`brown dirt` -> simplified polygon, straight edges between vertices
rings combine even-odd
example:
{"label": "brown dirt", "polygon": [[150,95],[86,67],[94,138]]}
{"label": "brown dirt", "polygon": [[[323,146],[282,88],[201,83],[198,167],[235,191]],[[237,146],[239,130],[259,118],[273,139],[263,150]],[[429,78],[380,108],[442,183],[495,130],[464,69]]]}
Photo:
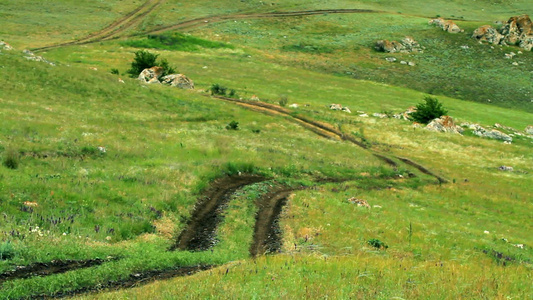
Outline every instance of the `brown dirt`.
{"label": "brown dirt", "polygon": [[191,266],[174,268],[173,269],[148,271],[143,273],[132,274],[126,280],[111,281],[98,287],[85,288],[52,295],[40,295],[32,296],[32,298],[40,298],[44,299],[53,298],[61,298],[92,293],[100,293],[104,291],[116,290],[141,286],[158,280],[162,280],[176,277],[189,276],[201,271],[209,270],[215,266],[210,265],[199,265],[195,266]]}
{"label": "brown dirt", "polygon": [[395,157],[398,159],[407,164],[416,168],[423,173],[434,177],[440,182],[438,183],[446,183],[449,181],[440,176],[435,174],[426,168],[419,164],[409,159],[400,157]]}
{"label": "brown dirt", "polygon": [[203,251],[208,249],[216,243],[215,234],[216,229],[222,218],[221,214],[224,207],[230,199],[232,194],[237,190],[247,185],[267,180],[263,177],[255,175],[246,174],[239,176],[229,176],[217,179],[211,185],[204,193],[203,197],[200,198],[185,229],[181,233],[176,242],[170,249],[171,251],[177,249],[182,250],[199,251]]}
{"label": "brown dirt", "polygon": [[89,260],[58,260],[45,263],[36,263],[26,266],[17,266],[15,270],[10,271],[0,274],[0,284],[8,280],[21,279],[37,276],[46,276],[54,274],[58,274],[73,270],[95,266],[109,261],[111,260],[94,259]]}
{"label": "brown dirt", "polygon": [[261,197],[257,201],[258,211],[256,215],[256,220],[255,224],[253,242],[250,248],[250,253],[252,257],[254,257],[268,253],[273,253],[278,252],[281,248],[281,232],[278,221],[281,211],[293,189],[284,188],[269,193]]}

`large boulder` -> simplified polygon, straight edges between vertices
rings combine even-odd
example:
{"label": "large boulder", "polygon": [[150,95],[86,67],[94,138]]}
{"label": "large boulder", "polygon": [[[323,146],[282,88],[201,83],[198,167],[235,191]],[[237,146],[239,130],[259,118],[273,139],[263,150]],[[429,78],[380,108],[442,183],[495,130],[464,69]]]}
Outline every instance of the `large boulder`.
{"label": "large boulder", "polygon": [[446,20],[442,18],[436,18],[438,19],[433,19],[429,21],[430,26],[432,24],[437,26],[450,33],[459,33],[463,31],[459,26],[452,21],[450,20]]}
{"label": "large boulder", "polygon": [[161,78],[161,83],[166,84],[183,89],[194,89],[194,82],[183,74],[170,74],[172,75],[168,75]]}
{"label": "large boulder", "polygon": [[485,25],[480,27],[474,31],[473,37],[477,39],[481,42],[485,41],[497,45],[516,45],[528,51],[532,51],[533,47],[533,23],[528,15],[524,14],[525,15],[515,16],[510,18],[500,31],[497,30],[488,25]]}
{"label": "large boulder", "polygon": [[504,38],[505,37],[496,30],[496,29],[489,25],[485,25],[476,29],[473,34],[472,37],[477,39],[480,43],[485,42],[496,45],[500,44],[500,43]]}
{"label": "large boulder", "polygon": [[464,130],[459,126],[458,127],[450,116],[442,116],[439,118],[437,118],[433,120],[425,127],[427,130],[439,132],[446,132],[451,133],[462,134]]}
{"label": "large boulder", "polygon": [[148,84],[156,83],[160,83],[159,79],[163,74],[164,71],[162,67],[156,66],[153,67],[145,69],[139,74],[138,79],[144,83],[150,83]]}
{"label": "large boulder", "polygon": [[422,48],[418,42],[412,37],[407,36],[399,42],[398,41],[380,40],[376,42],[375,49],[378,51],[390,53],[403,53],[418,52],[422,50]]}

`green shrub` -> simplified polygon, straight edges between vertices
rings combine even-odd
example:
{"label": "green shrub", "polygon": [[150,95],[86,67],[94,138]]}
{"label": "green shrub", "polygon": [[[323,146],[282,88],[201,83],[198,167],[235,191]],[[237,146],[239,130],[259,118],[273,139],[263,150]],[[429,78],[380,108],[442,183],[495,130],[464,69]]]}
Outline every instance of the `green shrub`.
{"label": "green shrub", "polygon": [[3,165],[8,168],[11,169],[17,169],[19,165],[20,157],[19,159],[19,154],[13,149],[8,149],[4,155],[3,161]]}
{"label": "green shrub", "polygon": [[0,260],[8,260],[14,257],[15,255],[15,250],[10,241],[5,241],[7,242],[0,243]]}
{"label": "green shrub", "polygon": [[132,77],[137,77],[144,69],[153,67],[158,66],[163,68],[163,72],[162,76],[169,75],[167,74],[177,73],[175,69],[171,67],[166,59],[162,59],[157,63],[157,59],[159,55],[151,53],[148,51],[142,50],[138,50],[140,51],[135,52],[135,56],[133,61],[131,64],[131,68],[126,72]]}
{"label": "green shrub", "polygon": [[236,130],[240,129],[238,128],[239,124],[238,126],[239,123],[233,120],[233,121],[230,122],[226,127],[227,130]]}
{"label": "green shrub", "polygon": [[218,84],[212,84],[209,90],[211,93],[211,95],[216,95],[225,96],[227,91],[227,87],[222,86]]}
{"label": "green shrub", "polygon": [[370,245],[378,249],[386,249],[389,247],[386,244],[378,239],[371,239],[366,242]]}
{"label": "green shrub", "polygon": [[110,73],[115,75],[119,75],[119,70],[115,68],[112,68],[110,71]]}
{"label": "green shrub", "polygon": [[409,115],[409,119],[418,123],[427,124],[434,119],[438,118],[444,115],[448,112],[436,98],[429,96],[424,97],[425,103],[419,103],[416,107],[416,111]]}
{"label": "green shrub", "polygon": [[278,102],[280,106],[285,107],[288,103],[288,97],[286,96],[281,96],[279,102]]}

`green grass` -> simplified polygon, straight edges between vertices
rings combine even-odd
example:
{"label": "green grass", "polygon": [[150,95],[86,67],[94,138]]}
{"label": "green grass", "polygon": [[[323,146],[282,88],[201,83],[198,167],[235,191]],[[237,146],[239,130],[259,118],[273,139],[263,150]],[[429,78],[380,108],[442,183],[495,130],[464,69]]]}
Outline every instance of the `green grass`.
{"label": "green grass", "polygon": [[[144,298],[174,299],[176,294],[194,298],[286,298],[303,297],[362,298],[527,298],[532,292],[529,278],[533,259],[531,213],[533,158],[531,154],[532,138],[515,136],[512,145],[475,136],[468,131],[464,136],[431,132],[413,126],[408,121],[359,117],[357,112],[400,112],[420,102],[429,92],[435,95],[457,122],[470,122],[489,127],[498,122],[522,132],[532,121],[528,71],[531,52],[518,57],[524,64],[512,69],[502,55],[510,50],[475,44],[466,34],[450,35],[430,26],[422,16],[462,16],[466,20],[458,23],[468,31],[488,20],[516,14],[529,4],[521,0],[498,6],[489,1],[419,4],[406,1],[354,1],[290,1],[265,6],[254,2],[166,3],[130,33],[197,17],[227,13],[329,8],[365,8],[387,10],[388,14],[324,15],[291,19],[240,20],[206,24],[187,33],[172,33],[54,49],[41,54],[57,66],[25,60],[20,53],[23,48],[65,41],[95,31],[142,2],[101,4],[58,2],[56,10],[39,20],[36,12],[50,10],[55,3],[6,2],[0,35],[18,49],[0,52],[1,82],[0,107],[0,205],[3,213],[0,225],[0,272],[31,263],[63,259],[120,258],[102,265],[54,275],[2,282],[0,298],[9,299],[65,292],[127,278],[132,274],[196,264],[216,264],[218,269],[129,290],[86,297],[107,299]],[[217,177],[241,172],[260,174],[272,180],[242,189],[229,202],[217,234],[218,244],[207,252],[166,251],[185,226],[199,194]],[[438,186],[434,179],[402,163],[396,171],[378,160],[372,153],[345,142],[321,138],[286,116],[261,114],[208,96],[213,83],[233,88],[241,98],[259,97],[263,102],[298,104],[292,114],[326,122],[366,143],[372,151],[412,159],[451,181]],[[256,199],[277,183],[308,188],[293,193],[283,210],[280,225],[283,232],[283,254],[250,259],[248,253],[253,233]],[[124,74],[139,47],[151,49],[196,82],[195,92],[162,86],[146,85],[108,72],[113,68]],[[383,61],[388,56],[371,50],[375,38],[398,39],[411,34],[427,48],[423,54],[394,56],[418,63],[413,69]],[[351,108],[352,114],[327,109],[332,102]],[[347,200],[354,197],[368,201],[370,209],[358,207]],[[351,179],[342,183],[316,183],[319,178]],[[367,243],[375,238],[389,246],[379,250]],[[497,170],[501,165],[513,166],[513,173]],[[17,169],[6,166],[5,161],[17,161]],[[232,122],[238,123],[238,130],[225,129]],[[491,103],[481,101],[490,95]]]}

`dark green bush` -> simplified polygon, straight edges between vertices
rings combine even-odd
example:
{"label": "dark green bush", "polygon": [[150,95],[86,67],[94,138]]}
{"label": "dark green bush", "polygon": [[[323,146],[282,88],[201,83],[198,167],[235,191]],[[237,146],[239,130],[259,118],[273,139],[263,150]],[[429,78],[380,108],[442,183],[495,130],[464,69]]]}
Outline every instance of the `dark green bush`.
{"label": "dark green bush", "polygon": [[161,59],[158,63],[157,61],[158,55],[148,52],[150,51],[140,50],[135,52],[135,56],[133,61],[131,64],[131,68],[126,72],[132,77],[137,77],[144,69],[153,67],[158,66],[163,68],[163,76],[170,74],[177,73],[175,69],[171,67],[166,59]]}
{"label": "dark green bush", "polygon": [[15,255],[15,250],[11,243],[12,242],[7,241],[5,242],[0,243],[0,260],[8,260],[14,257]]}
{"label": "dark green bush", "polygon": [[421,103],[416,106],[416,111],[409,115],[409,119],[418,123],[427,124],[433,120],[447,114],[447,110],[443,108],[442,104],[436,98],[429,96],[424,97],[425,103]]}
{"label": "dark green bush", "polygon": [[378,239],[371,239],[366,242],[370,245],[378,249],[386,249],[389,247],[386,244]]}
{"label": "dark green bush", "polygon": [[4,153],[3,164],[4,166],[10,169],[17,169],[19,165],[20,157],[19,159],[19,154],[13,149],[9,149]]}
{"label": "dark green bush", "polygon": [[227,130],[238,130],[239,123],[233,120],[233,121],[230,122],[226,127]]}
{"label": "dark green bush", "polygon": [[281,96],[278,103],[279,103],[280,106],[285,107],[288,103],[288,97],[286,96]]}
{"label": "dark green bush", "polygon": [[110,71],[110,73],[115,75],[119,75],[119,70],[115,68],[112,68]]}
{"label": "dark green bush", "polygon": [[222,86],[218,84],[212,84],[209,90],[211,93],[211,95],[216,95],[225,96],[227,91],[227,87]]}

